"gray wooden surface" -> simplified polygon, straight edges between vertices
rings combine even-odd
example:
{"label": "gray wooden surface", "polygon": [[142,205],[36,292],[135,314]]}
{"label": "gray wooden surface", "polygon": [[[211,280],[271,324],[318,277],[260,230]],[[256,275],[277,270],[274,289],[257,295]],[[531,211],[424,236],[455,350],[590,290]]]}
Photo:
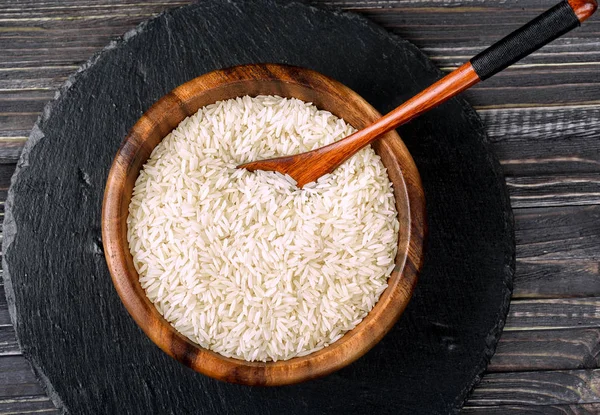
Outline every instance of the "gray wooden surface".
{"label": "gray wooden surface", "polygon": [[[514,294],[507,323],[497,351],[481,384],[475,389],[463,412],[467,414],[600,414],[600,51],[600,13],[580,28],[467,93],[466,98],[475,106],[483,120],[505,172],[515,213],[517,244],[517,264]],[[35,120],[56,89],[90,56],[138,23],[166,9],[188,2],[163,0],[124,1],[112,0],[70,0],[20,1],[0,0],[0,210],[2,214],[8,186],[22,147]],[[551,0],[318,0],[313,2],[360,12],[422,48],[439,67],[449,71],[485,47],[555,3]],[[9,317],[3,287],[0,289],[0,414],[56,412],[18,348]]]}

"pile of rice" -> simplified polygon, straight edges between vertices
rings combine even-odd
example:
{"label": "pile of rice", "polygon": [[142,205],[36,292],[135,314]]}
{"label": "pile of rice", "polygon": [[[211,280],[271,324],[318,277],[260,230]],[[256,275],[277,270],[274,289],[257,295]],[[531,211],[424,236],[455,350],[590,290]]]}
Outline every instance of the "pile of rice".
{"label": "pile of rice", "polygon": [[238,98],[209,105],[186,119],[156,147],[136,182],[127,220],[129,246],[143,288],[160,313],[181,333],[197,344],[226,356],[252,361],[275,361],[309,354],[333,343],[362,321],[378,300],[394,267],[399,226],[391,185],[382,162],[370,147],[363,149],[332,173],[298,190],[291,177],[272,172],[238,170],[235,165],[254,160],[303,152],[334,142],[356,131],[342,120],[305,102],[272,96]]}

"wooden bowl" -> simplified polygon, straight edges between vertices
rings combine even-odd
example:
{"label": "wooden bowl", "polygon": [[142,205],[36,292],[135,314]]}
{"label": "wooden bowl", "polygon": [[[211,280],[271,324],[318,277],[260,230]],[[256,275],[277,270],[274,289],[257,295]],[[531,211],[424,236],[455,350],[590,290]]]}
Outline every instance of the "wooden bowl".
{"label": "wooden bowl", "polygon": [[263,94],[293,97],[309,102],[344,119],[358,129],[364,128],[381,115],[356,93],[343,85],[314,71],[285,65],[259,64],[241,66],[215,71],[196,78],[178,87],[155,103],[138,121],[125,139],[114,160],[107,181],[102,210],[102,234],[106,259],[115,287],[129,313],[143,330],[163,351],[196,371],[220,380],[249,385],[282,385],[295,383],[327,375],[351,363],[367,352],[390,330],[404,310],[411,297],[422,264],[425,227],[425,207],[423,190],[418,172],[411,156],[396,132],[387,133],[372,146],[381,157],[393,185],[400,227],[396,265],[388,281],[388,286],[373,309],[361,323],[332,345],[306,356],[275,362],[251,362],[225,357],[201,347],[177,332],[159,313],[142,288],[128,247],[126,222],[133,186],[143,165],[156,145],[186,117],[195,113],[199,108],[218,101],[246,95],[254,96]]}

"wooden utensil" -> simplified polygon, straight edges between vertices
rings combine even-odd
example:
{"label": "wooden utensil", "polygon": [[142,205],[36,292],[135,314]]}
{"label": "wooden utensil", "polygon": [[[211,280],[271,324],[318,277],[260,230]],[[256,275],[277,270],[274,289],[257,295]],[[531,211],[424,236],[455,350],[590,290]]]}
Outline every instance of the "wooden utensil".
{"label": "wooden utensil", "polygon": [[383,134],[392,130],[453,97],[481,81],[490,77],[535,51],[546,44],[577,27],[597,10],[597,0],[565,0],[555,6],[485,50],[460,67],[367,127],[339,141],[312,151],[290,156],[286,156],[242,164],[237,168],[245,168],[251,171],[258,170],[276,171],[289,175],[296,180],[299,188],[316,180],[323,175],[331,172],[347,159]]}

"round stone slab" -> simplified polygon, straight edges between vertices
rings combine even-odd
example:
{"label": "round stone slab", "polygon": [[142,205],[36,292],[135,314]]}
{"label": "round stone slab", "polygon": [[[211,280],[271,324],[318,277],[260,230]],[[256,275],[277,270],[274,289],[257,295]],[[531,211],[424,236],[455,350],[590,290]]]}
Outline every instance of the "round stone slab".
{"label": "round stone slab", "polygon": [[325,378],[293,386],[265,388],[226,384],[200,375],[167,356],[148,339],[128,315],[113,287],[102,251],[100,217],[104,186],[110,165],[123,138],[143,112],[171,89],[203,73],[233,65],[261,62],[284,63],[311,68],[336,79],[358,92],[382,112],[387,112],[442,75],[416,47],[359,16],[292,3],[209,0],[170,11],[143,24],[109,46],[72,76],[38,121],[23,152],[7,200],[4,227],[4,277],[10,311],[22,349],[57,406],[71,413],[192,413],[355,413],[428,414],[457,412],[485,368],[495,348],[507,312],[514,270],[514,235],[511,211],[501,168],[491,152],[480,119],[464,101],[454,99],[399,129],[422,174],[428,204],[429,238],[425,265],[414,297],[398,324],[371,352],[348,367]]}

